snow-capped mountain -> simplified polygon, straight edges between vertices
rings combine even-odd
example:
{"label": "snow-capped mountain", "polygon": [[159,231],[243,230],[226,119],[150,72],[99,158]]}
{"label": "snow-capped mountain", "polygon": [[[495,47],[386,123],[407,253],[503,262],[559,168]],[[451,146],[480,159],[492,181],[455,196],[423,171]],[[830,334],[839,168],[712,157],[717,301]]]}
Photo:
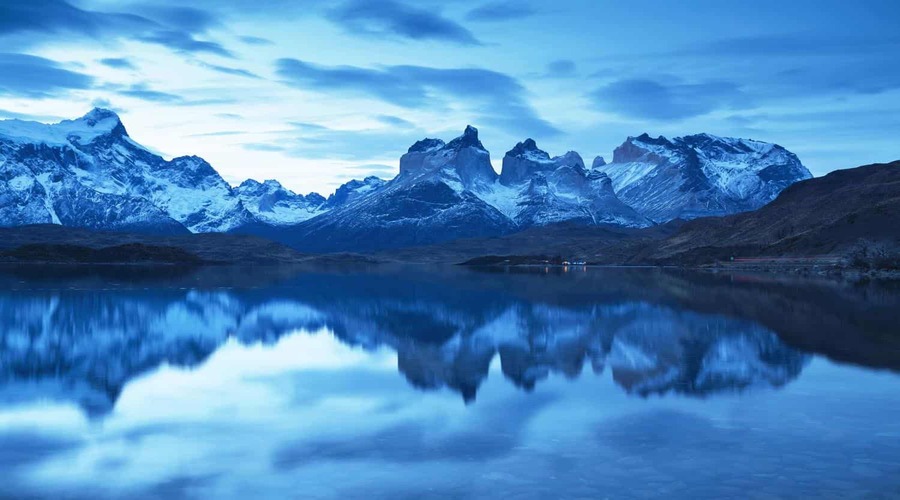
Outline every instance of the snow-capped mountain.
{"label": "snow-capped mountain", "polygon": [[326,199],[318,193],[311,193],[305,196],[294,192],[284,187],[276,180],[267,180],[261,183],[249,178],[233,190],[243,202],[245,208],[260,221],[272,225],[279,226],[296,224],[321,214],[328,210],[326,206]]}
{"label": "snow-capped mountain", "polygon": [[496,173],[475,128],[468,126],[462,135],[447,143],[439,139],[424,139],[414,144],[400,160],[400,174],[390,182],[374,177],[347,182],[327,199],[317,193],[297,194],[274,180],[262,181],[248,180],[233,189],[206,161],[193,155],[166,160],[133,141],[115,112],[96,108],[83,117],[51,125],[17,120],[0,121],[0,224],[8,226],[44,223],[99,229],[159,233],[244,231],[278,239],[308,251],[365,251],[437,243],[459,238],[496,236],[529,227],[564,222],[588,225],[609,224],[639,228],[673,219],[728,214],[760,208],[793,182],[812,177],[794,154],[775,144],[701,134],[671,140],[646,136],[631,137],[615,151],[612,164],[597,156],[588,170],[579,154],[573,151],[553,158],[529,138],[505,154],[500,175]]}
{"label": "snow-capped mountain", "polygon": [[797,156],[778,145],[745,139],[726,138],[703,134],[682,137],[669,140],[664,137],[653,138],[644,134],[637,137],[630,137],[616,149],[611,163],[594,167],[610,176],[615,191],[622,200],[643,215],[657,222],[663,222],[677,218],[688,219],[705,216],[725,215],[757,209],[771,201],[784,189],[795,182],[811,178],[811,173],[802,165]]}
{"label": "snow-capped mountain", "polygon": [[588,224],[614,224],[632,227],[643,227],[653,224],[619,200],[613,190],[611,180],[604,172],[587,170],[580,156],[574,151],[553,159],[530,139],[519,144],[505,156],[501,174],[494,172],[489,153],[480,142],[477,129],[469,125],[462,135],[447,143],[439,139],[428,138],[414,143],[400,160],[400,173],[395,179],[366,188],[364,196],[295,227],[288,242],[305,251],[367,251],[414,245],[423,245],[467,237],[498,236],[518,229],[561,222]]}
{"label": "snow-capped mountain", "polygon": [[50,125],[16,120],[0,122],[0,192],[0,224],[7,226],[40,223],[56,223],[75,227],[167,233],[229,231],[254,220],[231,188],[209,164],[198,157],[186,156],[167,161],[134,142],[115,113],[102,109],[95,109],[81,118]]}
{"label": "snow-capped mountain", "polygon": [[507,215],[521,228],[561,222],[572,222],[584,224],[613,224],[632,227],[642,227],[651,225],[650,221],[641,216],[618,199],[612,188],[612,182],[605,173],[595,170],[587,170],[581,157],[577,152],[571,151],[562,156],[551,158],[548,153],[539,149],[533,139],[527,139],[505,154],[498,185],[494,188],[494,192],[483,197]]}
{"label": "snow-capped mountain", "polygon": [[298,225],[281,235],[291,244],[304,251],[368,251],[441,242],[459,238],[492,236],[511,232],[516,227],[506,216],[474,193],[491,189],[498,178],[491,165],[489,154],[478,139],[478,131],[468,126],[463,135],[446,144],[438,139],[426,139],[415,143],[401,159],[399,176],[383,185],[347,201],[343,206]]}
{"label": "snow-capped mountain", "polygon": [[385,185],[387,181],[374,176],[369,176],[361,180],[352,180],[342,185],[329,197],[324,205],[324,209],[328,210],[342,206],[354,200],[372,193],[376,191]]}

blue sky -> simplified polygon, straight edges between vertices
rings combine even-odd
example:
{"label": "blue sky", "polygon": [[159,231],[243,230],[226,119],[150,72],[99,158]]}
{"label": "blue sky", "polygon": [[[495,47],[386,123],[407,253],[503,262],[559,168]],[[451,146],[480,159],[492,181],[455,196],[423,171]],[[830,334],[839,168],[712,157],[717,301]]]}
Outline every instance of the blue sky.
{"label": "blue sky", "polygon": [[189,2],[166,0],[4,0],[0,6],[0,117],[53,121],[82,115],[95,105],[118,111],[134,139],[165,156],[196,154],[209,160],[229,181],[276,178],[297,191],[329,192],[342,182],[367,175],[393,176],[400,156],[413,141],[426,136],[451,139],[469,124],[476,126],[498,169],[504,152],[528,136],[553,155],[576,149],[589,162],[596,155],[606,156],[630,134],[675,136],[703,132],[776,142],[797,153],[816,176],[835,169],[900,159],[900,2],[894,1],[620,1],[398,0],[204,0]]}

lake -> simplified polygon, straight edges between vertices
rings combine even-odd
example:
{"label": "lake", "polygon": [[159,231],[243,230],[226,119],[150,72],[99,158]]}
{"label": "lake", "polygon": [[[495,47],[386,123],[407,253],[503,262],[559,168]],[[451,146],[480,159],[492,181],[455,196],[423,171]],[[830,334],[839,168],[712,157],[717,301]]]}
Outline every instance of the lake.
{"label": "lake", "polygon": [[13,498],[561,498],[673,498],[774,497],[900,498],[900,285],[872,282],[852,284],[757,275],[705,274],[659,269],[540,268],[483,270],[384,266],[313,268],[36,267],[0,269],[0,494]]}

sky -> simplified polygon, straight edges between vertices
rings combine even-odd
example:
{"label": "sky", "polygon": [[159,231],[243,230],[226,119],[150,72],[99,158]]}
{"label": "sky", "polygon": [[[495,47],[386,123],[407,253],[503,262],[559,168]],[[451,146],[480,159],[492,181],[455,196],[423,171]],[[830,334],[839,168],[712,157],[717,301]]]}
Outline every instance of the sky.
{"label": "sky", "polygon": [[645,133],[674,137],[701,132],[775,142],[796,153],[815,176],[837,169],[900,159],[900,2],[895,0],[621,1],[593,0],[192,0],[0,0],[0,117],[52,122],[81,116],[95,106],[116,110],[134,140],[164,156],[198,155],[210,162],[230,183],[276,178],[294,191],[329,193],[347,180],[369,176],[394,177],[400,157],[412,143],[427,136],[451,140],[469,124],[477,127],[498,171],[505,152],[529,136],[553,156],[576,150],[590,163],[597,154],[607,158],[628,137]]}

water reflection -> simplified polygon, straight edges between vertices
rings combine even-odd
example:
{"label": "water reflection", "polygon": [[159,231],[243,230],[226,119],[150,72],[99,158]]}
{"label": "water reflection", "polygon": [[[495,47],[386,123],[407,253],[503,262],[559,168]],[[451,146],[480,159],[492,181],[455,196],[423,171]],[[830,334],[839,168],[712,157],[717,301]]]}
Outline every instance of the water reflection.
{"label": "water reflection", "polygon": [[672,393],[694,396],[735,391],[754,386],[779,387],[797,378],[810,356],[786,345],[774,331],[751,320],[678,308],[654,293],[621,293],[642,289],[647,272],[596,271],[577,280],[554,279],[560,293],[551,301],[527,295],[531,286],[546,294],[547,277],[536,275],[493,275],[462,273],[440,276],[403,270],[392,273],[300,273],[270,280],[262,269],[261,281],[226,289],[200,275],[189,290],[179,281],[155,283],[104,280],[102,276],[86,281],[71,280],[40,282],[21,280],[0,293],[0,389],[5,400],[47,399],[76,401],[89,415],[99,416],[110,412],[128,382],[161,366],[196,367],[231,338],[246,345],[275,343],[287,333],[331,331],[340,341],[369,351],[386,347],[397,353],[397,367],[412,386],[427,390],[450,388],[471,403],[496,356],[506,379],[528,392],[552,374],[576,379],[587,365],[597,375],[608,369],[616,383],[628,393],[641,396]]}
{"label": "water reflection", "polygon": [[769,497],[889,496],[899,491],[895,473],[900,469],[900,349],[900,292],[888,285],[872,283],[853,285],[654,270],[594,269],[576,273],[510,272],[381,267],[372,269],[207,268],[203,269],[26,268],[0,270],[0,493],[0,497],[98,498],[397,497],[672,497],[701,498],[742,497],[749,489]]}

